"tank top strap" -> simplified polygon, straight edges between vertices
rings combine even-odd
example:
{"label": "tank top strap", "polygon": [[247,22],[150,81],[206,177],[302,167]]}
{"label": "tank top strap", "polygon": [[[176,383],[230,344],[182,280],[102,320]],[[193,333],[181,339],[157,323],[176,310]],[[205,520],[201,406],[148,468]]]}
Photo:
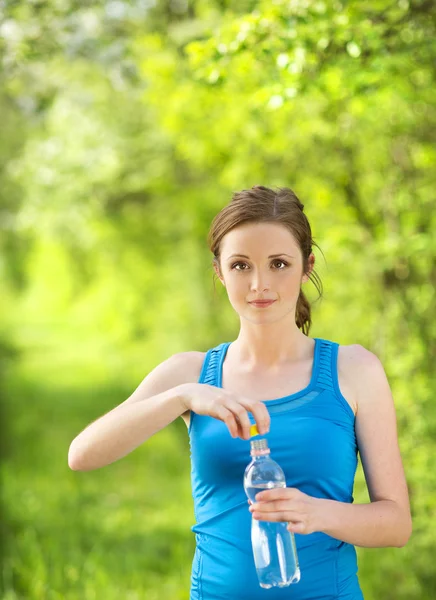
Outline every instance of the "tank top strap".
{"label": "tank top strap", "polygon": [[202,383],[217,386],[219,386],[219,377],[221,365],[227,348],[230,344],[230,342],[226,342],[207,351],[203,364],[198,383]]}
{"label": "tank top strap", "polygon": [[313,383],[313,387],[319,390],[328,390],[334,393],[338,392],[337,356],[339,344],[331,341],[318,338],[318,357],[317,365],[318,367],[315,374],[315,380]]}
{"label": "tank top strap", "polygon": [[[316,338],[316,342],[314,362],[312,379],[309,388],[317,391],[327,390],[341,396],[338,380],[337,360],[339,344],[326,339]],[[230,342],[225,342],[207,351],[198,382],[216,386],[221,386],[220,376],[223,360]]]}

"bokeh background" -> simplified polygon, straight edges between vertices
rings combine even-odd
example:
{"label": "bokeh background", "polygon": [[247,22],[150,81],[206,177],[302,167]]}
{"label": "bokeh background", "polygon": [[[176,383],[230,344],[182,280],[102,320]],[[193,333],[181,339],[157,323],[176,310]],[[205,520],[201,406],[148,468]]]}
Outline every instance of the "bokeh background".
{"label": "bokeh background", "polygon": [[[378,355],[385,367],[397,405],[399,440],[412,502],[414,533],[403,549],[358,549],[361,584],[367,600],[432,600],[436,597],[435,540],[436,362],[435,46],[436,14],[434,0],[309,1],[305,0],[201,0],[21,1],[0,0],[0,236],[1,258],[0,330],[2,487],[2,600],[187,600],[194,543],[188,436],[183,421],[175,422],[123,460],[95,472],[72,472],[67,465],[68,444],[87,424],[125,399],[153,367],[175,352],[206,349],[235,337],[239,325],[220,287],[215,290],[206,238],[212,217],[230,200],[232,192],[257,184],[292,187],[304,204],[318,245],[317,268],[325,287],[322,301],[312,289],[314,326],[309,334],[345,343],[360,343]],[[360,465],[354,494],[357,502],[369,501]]]}

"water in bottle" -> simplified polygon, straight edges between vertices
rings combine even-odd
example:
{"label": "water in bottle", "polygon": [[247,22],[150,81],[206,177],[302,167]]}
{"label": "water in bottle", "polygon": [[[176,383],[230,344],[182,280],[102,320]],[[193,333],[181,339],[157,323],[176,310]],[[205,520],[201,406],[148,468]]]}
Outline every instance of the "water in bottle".
{"label": "water in bottle", "polygon": [[[260,586],[264,588],[279,587],[285,587],[300,580],[300,572],[294,534],[288,531],[286,522],[269,522],[252,519],[251,535],[254,559]],[[252,460],[245,470],[244,481],[244,489],[249,499],[254,503],[256,494],[262,490],[282,487],[286,487],[286,480],[282,469],[270,456],[270,452],[266,439],[251,440],[251,452]]]}

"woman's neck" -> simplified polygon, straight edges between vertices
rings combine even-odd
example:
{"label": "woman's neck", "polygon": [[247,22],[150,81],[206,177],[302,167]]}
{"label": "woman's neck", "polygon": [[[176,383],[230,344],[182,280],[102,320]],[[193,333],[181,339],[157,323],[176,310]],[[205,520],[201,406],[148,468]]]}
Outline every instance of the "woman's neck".
{"label": "woman's neck", "polygon": [[274,324],[266,325],[242,326],[237,338],[230,346],[229,351],[233,360],[249,369],[267,370],[273,368],[280,368],[285,364],[307,360],[313,357],[314,349],[314,340],[306,336],[296,327],[288,330]]}

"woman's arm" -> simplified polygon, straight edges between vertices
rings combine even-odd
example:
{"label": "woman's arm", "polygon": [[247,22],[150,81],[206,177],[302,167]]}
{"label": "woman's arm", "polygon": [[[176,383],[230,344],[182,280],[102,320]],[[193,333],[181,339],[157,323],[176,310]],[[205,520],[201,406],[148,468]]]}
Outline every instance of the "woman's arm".
{"label": "woman's arm", "polygon": [[99,468],[109,464],[125,456],[171,422],[189,411],[219,419],[226,424],[232,437],[238,436],[247,441],[250,437],[250,427],[249,412],[253,415],[260,433],[267,433],[270,425],[270,417],[265,405],[262,401],[252,400],[227,390],[198,382],[205,354],[197,352],[190,352],[175,355],[154,369],[127,400],[91,424],[76,437],[71,444],[68,458],[70,469],[86,471]]}
{"label": "woman's arm", "polygon": [[408,491],[398,442],[397,425],[394,401],[384,369],[378,357],[358,344],[344,348],[342,362],[354,383],[357,401],[357,410],[355,428],[358,447],[371,503],[366,505],[346,505],[330,502],[325,513],[326,522],[323,530],[330,535],[359,546],[375,547],[392,546],[404,546],[412,532],[412,523]]}
{"label": "woman's arm", "polygon": [[[403,547],[410,537],[412,530],[411,518],[405,512],[394,500],[379,500],[366,504],[351,504],[325,499],[318,499],[321,505],[319,510],[321,517],[319,530],[337,539],[357,546],[374,548],[381,547]],[[288,527],[292,531],[299,531]]]}
{"label": "woman's arm", "polygon": [[371,502],[367,504],[352,504],[326,499],[314,498],[294,488],[284,488],[261,492],[256,497],[257,502],[249,508],[255,518],[270,521],[289,521],[288,529],[296,533],[309,534],[315,531],[321,531],[333,537],[357,546],[369,547],[404,546],[411,535],[412,527],[408,491],[398,444],[394,402],[384,370],[378,358],[361,346],[354,345],[340,348],[338,367],[347,378],[347,386],[352,386],[357,401],[356,428],[357,442]]}
{"label": "woman's arm", "polygon": [[86,471],[103,467],[125,456],[185,412],[186,408],[183,402],[182,384],[198,381],[199,376],[204,358],[204,354],[199,352],[187,352],[174,355],[156,367],[141,383],[129,398],[121,404],[89,425],[74,439],[69,448],[68,463],[72,470]]}

